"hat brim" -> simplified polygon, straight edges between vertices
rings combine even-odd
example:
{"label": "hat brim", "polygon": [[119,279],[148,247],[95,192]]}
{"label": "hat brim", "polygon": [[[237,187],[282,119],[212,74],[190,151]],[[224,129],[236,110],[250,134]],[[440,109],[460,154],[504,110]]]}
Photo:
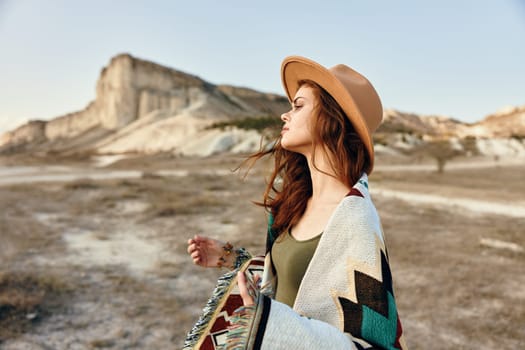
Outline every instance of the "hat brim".
{"label": "hat brim", "polygon": [[299,88],[299,82],[303,80],[310,80],[316,83],[327,91],[335,100],[340,106],[346,115],[365,146],[370,159],[370,166],[365,170],[369,175],[372,170],[374,162],[374,152],[371,134],[365,122],[362,114],[352,97],[341,83],[330,70],[311,60],[300,56],[289,56],[282,61],[281,70],[281,78],[284,89],[290,102],[292,102]]}

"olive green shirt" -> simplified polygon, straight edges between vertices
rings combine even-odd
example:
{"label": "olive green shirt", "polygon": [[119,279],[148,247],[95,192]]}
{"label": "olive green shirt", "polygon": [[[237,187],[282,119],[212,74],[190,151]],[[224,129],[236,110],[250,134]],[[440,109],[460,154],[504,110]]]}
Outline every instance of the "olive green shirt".
{"label": "olive green shirt", "polygon": [[272,261],[276,271],[277,279],[277,285],[275,295],[275,300],[286,304],[293,307],[300,284],[312,257],[317,247],[321,234],[307,240],[301,241],[296,240],[289,231],[281,234],[273,244],[271,252]]}

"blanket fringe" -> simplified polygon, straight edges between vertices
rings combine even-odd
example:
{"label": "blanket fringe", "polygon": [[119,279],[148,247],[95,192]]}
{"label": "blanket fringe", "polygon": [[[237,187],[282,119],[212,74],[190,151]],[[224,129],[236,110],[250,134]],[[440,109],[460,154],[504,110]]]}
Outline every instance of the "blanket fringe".
{"label": "blanket fringe", "polygon": [[200,317],[188,334],[184,344],[183,350],[192,350],[205,330],[211,320],[218,305],[222,298],[228,290],[231,283],[237,273],[236,269],[225,274],[218,279],[217,284],[210,298],[206,304]]}
{"label": "blanket fringe", "polygon": [[227,340],[224,349],[227,350],[245,350],[249,338],[248,335],[250,331],[251,320],[252,320],[255,313],[255,306],[245,306],[240,308],[236,310],[231,320],[232,327],[230,327],[227,336]]}
{"label": "blanket fringe", "polygon": [[243,248],[241,248],[236,251],[237,256],[234,265],[234,270],[230,271],[226,273],[218,279],[217,284],[205,306],[199,319],[188,333],[184,345],[183,350],[192,350],[197,344],[212,319],[217,308],[223,297],[228,291],[232,281],[236,276],[237,272],[252,258],[251,254]]}

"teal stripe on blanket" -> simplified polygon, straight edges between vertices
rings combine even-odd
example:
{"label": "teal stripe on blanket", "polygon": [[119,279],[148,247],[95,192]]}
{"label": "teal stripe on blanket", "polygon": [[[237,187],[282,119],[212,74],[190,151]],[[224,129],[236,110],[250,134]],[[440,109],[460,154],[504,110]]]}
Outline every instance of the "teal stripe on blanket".
{"label": "teal stripe on blanket", "polygon": [[386,349],[397,350],[394,346],[396,340],[397,328],[397,320],[398,316],[394,298],[390,292],[387,292],[388,304],[388,319],[367,306],[363,305],[363,315],[361,333],[362,338],[367,340],[368,342],[380,345]]}

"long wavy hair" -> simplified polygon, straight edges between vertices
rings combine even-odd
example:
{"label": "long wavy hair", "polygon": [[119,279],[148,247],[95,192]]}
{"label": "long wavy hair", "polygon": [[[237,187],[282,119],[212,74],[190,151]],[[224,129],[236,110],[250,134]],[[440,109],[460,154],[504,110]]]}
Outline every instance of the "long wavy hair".
{"label": "long wavy hair", "polygon": [[[322,171],[329,176],[334,176],[349,188],[356,183],[370,163],[370,158],[363,143],[344,112],[331,95],[313,81],[303,80],[299,85],[311,87],[318,104],[314,111],[317,115],[313,120],[311,127],[313,139],[312,143],[314,155],[317,147],[321,147],[326,154],[333,174]],[[312,185],[310,173],[306,157],[299,153],[286,150],[281,146],[281,137],[278,137],[270,149],[260,151],[250,156],[247,160],[254,162],[267,155],[274,156],[274,168],[263,196],[263,201],[255,204],[263,206],[273,215],[273,223],[271,229],[276,238],[280,233],[285,232],[297,223],[305,211],[308,199],[312,196]],[[321,171],[315,164],[315,158],[312,158],[313,165],[317,170]]]}

